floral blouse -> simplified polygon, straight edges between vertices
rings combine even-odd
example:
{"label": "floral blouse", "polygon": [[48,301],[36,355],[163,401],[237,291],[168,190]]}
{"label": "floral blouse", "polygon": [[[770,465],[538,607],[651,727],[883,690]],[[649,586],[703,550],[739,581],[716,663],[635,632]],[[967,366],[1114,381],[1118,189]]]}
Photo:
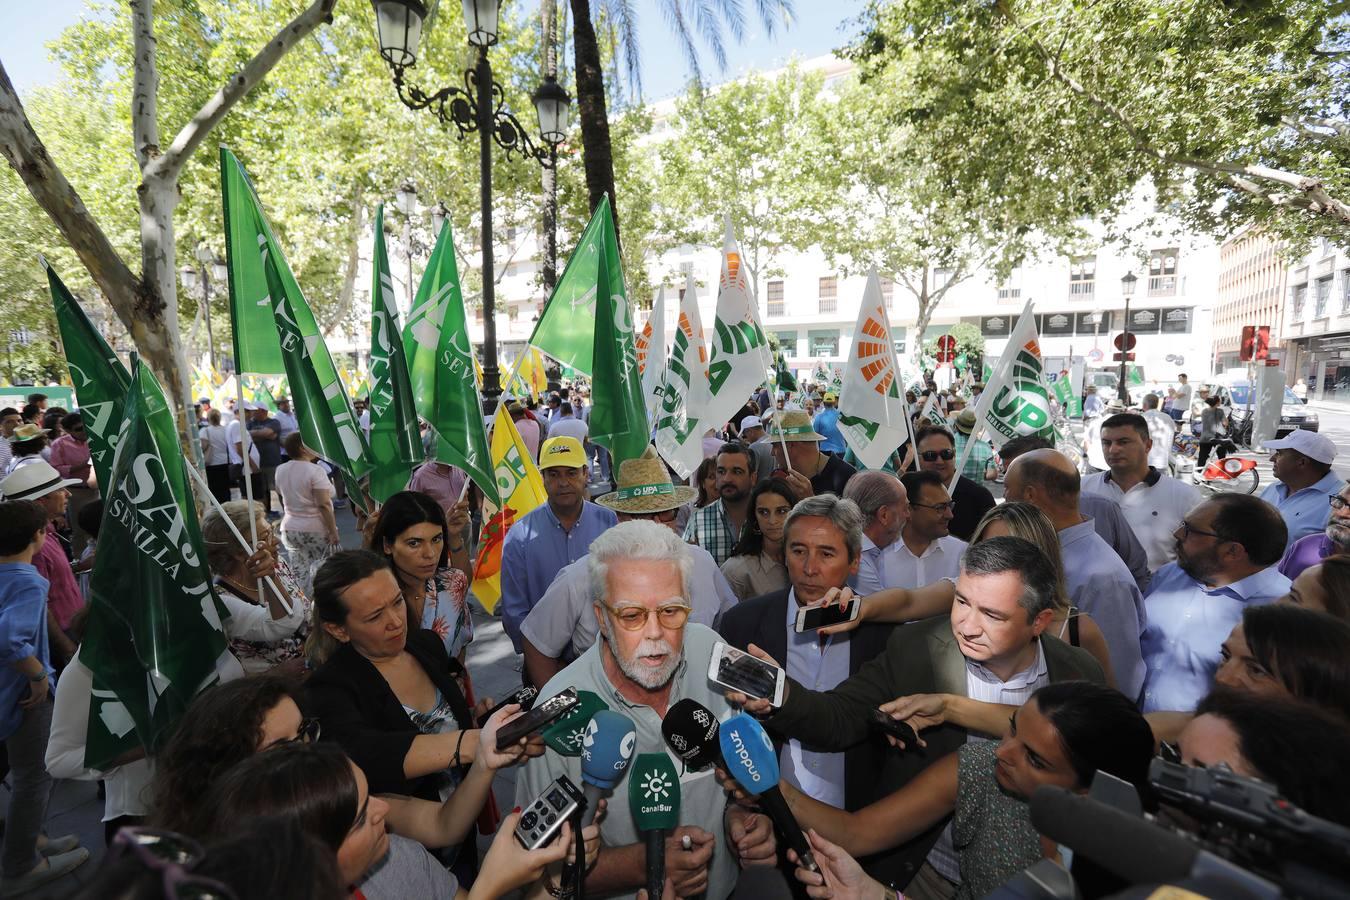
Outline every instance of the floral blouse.
{"label": "floral blouse", "polygon": [[230,649],[249,675],[264,672],[281,663],[303,657],[304,645],[309,629],[311,601],[299,588],[293,574],[285,560],[277,559],[275,573],[294,601],[294,610],[282,619],[273,619],[267,604],[259,604],[240,596],[220,579],[215,579],[215,587],[221,600],[230,612],[230,617],[223,622]]}
{"label": "floral blouse", "polygon": [[444,568],[426,582],[423,609],[420,626],[432,631],[441,638],[450,657],[457,659],[473,637],[473,624],[467,601],[468,579],[464,572],[455,568]]}

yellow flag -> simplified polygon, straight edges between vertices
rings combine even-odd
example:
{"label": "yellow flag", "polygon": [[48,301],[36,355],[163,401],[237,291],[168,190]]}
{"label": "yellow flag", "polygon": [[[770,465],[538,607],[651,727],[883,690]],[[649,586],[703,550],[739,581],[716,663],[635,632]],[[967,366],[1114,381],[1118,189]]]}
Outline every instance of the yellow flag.
{"label": "yellow flag", "polygon": [[503,403],[497,409],[491,440],[491,452],[497,489],[503,503],[500,509],[489,501],[485,502],[483,512],[483,525],[479,541],[479,551],[474,570],[473,592],[489,613],[494,611],[501,597],[500,577],[503,543],[509,528],[522,517],[545,502],[547,498],[541,476]]}
{"label": "yellow flag", "polygon": [[484,374],[483,369],[476,355],[472,357],[473,361],[477,387],[481,393],[484,381]]}
{"label": "yellow flag", "polygon": [[530,346],[518,364],[517,376],[525,391],[535,398],[542,398],[547,390],[547,379],[544,362],[540,351]]}

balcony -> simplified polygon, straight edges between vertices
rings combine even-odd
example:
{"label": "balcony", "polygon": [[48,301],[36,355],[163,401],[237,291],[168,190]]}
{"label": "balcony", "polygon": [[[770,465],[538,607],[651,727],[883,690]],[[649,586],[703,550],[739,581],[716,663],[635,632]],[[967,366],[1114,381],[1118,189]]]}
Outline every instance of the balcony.
{"label": "balcony", "polygon": [[1172,297],[1176,296],[1177,279],[1175,275],[1150,275],[1148,281],[1148,297]]}
{"label": "balcony", "polygon": [[1095,282],[1090,281],[1071,281],[1070,286],[1070,295],[1080,297],[1092,297],[1095,293]]}

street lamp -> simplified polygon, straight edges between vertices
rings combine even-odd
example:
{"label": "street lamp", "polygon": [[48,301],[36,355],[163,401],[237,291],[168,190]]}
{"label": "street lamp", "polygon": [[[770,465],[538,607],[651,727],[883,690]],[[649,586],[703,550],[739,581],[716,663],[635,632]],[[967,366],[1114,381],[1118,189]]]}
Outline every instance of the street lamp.
{"label": "street lamp", "polygon": [[565,134],[570,99],[563,89],[547,79],[532,98],[539,118],[540,138],[549,148],[537,147],[515,115],[505,108],[505,90],[493,80],[487,49],[497,42],[500,0],[462,0],[469,45],[477,48],[477,64],[463,73],[463,87],[449,86],[430,93],[405,81],[406,72],[417,64],[417,49],[428,10],[422,0],[371,0],[376,14],[379,52],[391,69],[396,92],[404,105],[413,110],[430,109],[444,125],[455,125],[461,139],[477,131],[480,145],[480,197],[484,333],[484,412],[493,412],[500,389],[495,326],[495,289],[493,267],[491,145],[495,141],[509,159],[516,152],[548,168],[556,166],[556,145]]}
{"label": "street lamp", "polygon": [[217,370],[217,360],[211,321],[211,310],[210,301],[212,280],[223,282],[228,276],[228,270],[225,261],[217,256],[206,244],[199,244],[192,253],[201,266],[200,271],[186,265],[180,269],[180,281],[188,295],[197,298],[205,320],[208,343],[208,355],[213,370]]}
{"label": "street lamp", "polygon": [[1128,272],[1121,278],[1121,288],[1125,303],[1124,312],[1123,335],[1120,351],[1120,369],[1118,379],[1118,397],[1123,404],[1128,406],[1130,401],[1126,380],[1126,361],[1130,351],[1130,302],[1138,278],[1131,272]]}

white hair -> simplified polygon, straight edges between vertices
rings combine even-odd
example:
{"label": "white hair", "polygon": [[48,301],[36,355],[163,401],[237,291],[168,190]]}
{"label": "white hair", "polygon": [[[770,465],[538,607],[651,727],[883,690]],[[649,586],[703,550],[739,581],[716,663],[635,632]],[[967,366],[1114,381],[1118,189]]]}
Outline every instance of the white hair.
{"label": "white hair", "polygon": [[589,545],[588,568],[592,598],[595,604],[602,604],[606,599],[608,569],[613,562],[624,560],[674,563],[679,570],[681,579],[681,596],[689,602],[693,562],[687,544],[666,525],[647,520],[630,520],[609,528]]}

